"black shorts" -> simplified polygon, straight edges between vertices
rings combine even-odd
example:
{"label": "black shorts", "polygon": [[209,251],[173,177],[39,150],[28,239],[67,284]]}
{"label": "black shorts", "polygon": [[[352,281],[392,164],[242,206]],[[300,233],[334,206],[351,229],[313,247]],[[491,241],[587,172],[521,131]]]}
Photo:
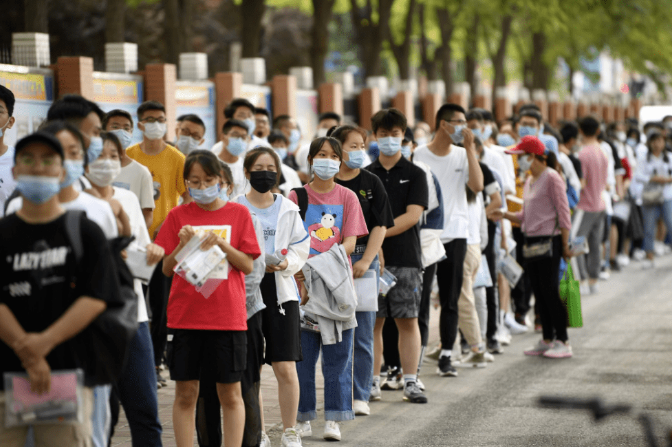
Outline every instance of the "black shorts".
{"label": "black shorts", "polygon": [[261,312],[258,312],[247,320],[248,329],[247,330],[247,359],[246,368],[241,381],[241,386],[243,394],[256,383],[260,381],[260,369],[263,364],[264,342],[262,330],[262,317]]}
{"label": "black shorts", "polygon": [[262,312],[262,330],[266,342],[265,355],[265,363],[270,365],[274,362],[289,361],[297,362],[302,360],[299,305],[298,301],[283,302],[282,307],[278,306],[275,279],[275,273],[266,273],[260,285],[264,303],[266,307]]}
{"label": "black shorts", "polygon": [[222,331],[175,329],[173,333],[173,338],[168,342],[167,355],[167,362],[170,372],[171,380],[180,381],[199,380],[201,368],[205,365],[212,365],[215,369],[215,382],[220,383],[233,383],[240,382],[246,367],[247,359],[247,337],[245,331]]}

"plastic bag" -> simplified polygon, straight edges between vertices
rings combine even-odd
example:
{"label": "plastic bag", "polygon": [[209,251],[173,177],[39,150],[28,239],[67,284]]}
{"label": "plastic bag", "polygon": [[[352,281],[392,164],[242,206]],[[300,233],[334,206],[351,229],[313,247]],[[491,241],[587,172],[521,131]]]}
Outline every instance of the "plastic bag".
{"label": "plastic bag", "polygon": [[574,277],[571,263],[569,263],[561,281],[560,282],[560,296],[567,309],[568,321],[568,327],[576,328],[583,327],[581,304],[580,283]]}

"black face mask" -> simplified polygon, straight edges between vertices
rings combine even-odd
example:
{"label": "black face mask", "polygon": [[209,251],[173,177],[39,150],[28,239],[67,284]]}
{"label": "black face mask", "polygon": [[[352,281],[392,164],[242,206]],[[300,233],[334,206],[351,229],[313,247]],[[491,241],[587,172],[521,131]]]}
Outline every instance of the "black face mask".
{"label": "black face mask", "polygon": [[272,187],[276,184],[277,180],[277,173],[272,171],[254,171],[250,173],[250,181],[251,187],[260,193],[265,193],[271,190]]}

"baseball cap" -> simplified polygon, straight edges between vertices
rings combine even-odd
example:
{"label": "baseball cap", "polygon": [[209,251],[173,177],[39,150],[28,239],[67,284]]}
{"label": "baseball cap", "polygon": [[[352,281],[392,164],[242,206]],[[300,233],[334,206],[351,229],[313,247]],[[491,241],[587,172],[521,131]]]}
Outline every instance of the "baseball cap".
{"label": "baseball cap", "polygon": [[59,140],[54,136],[45,132],[39,131],[25,137],[17,142],[15,148],[14,161],[15,165],[17,157],[21,150],[32,144],[39,143],[46,145],[53,149],[63,160],[64,158],[64,152]]}
{"label": "baseball cap", "polygon": [[514,155],[527,154],[542,155],[546,155],[548,151],[545,146],[540,139],[534,136],[525,136],[515,148],[505,151],[506,154]]}

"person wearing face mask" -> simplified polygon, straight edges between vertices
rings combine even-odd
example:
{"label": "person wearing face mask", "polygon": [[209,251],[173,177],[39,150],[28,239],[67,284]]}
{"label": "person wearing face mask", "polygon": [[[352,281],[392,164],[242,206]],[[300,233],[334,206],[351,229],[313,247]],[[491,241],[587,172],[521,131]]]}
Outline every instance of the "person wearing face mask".
{"label": "person wearing face mask", "polygon": [[[441,237],[446,253],[446,259],[439,262],[437,269],[437,276],[441,306],[440,332],[442,349],[440,353],[438,375],[443,376],[457,376],[457,372],[451,362],[453,346],[456,340],[458,324],[458,309],[457,305],[462,286],[464,263],[467,251],[467,241],[469,230],[469,221],[468,206],[465,185],[477,194],[484,189],[483,177],[475,147],[473,134],[467,126],[465,110],[461,106],[454,104],[445,104],[438,111],[436,117],[436,135],[430,144],[415,151],[414,158],[429,165],[438,180],[443,193],[444,211],[444,230]],[[462,143],[464,147],[455,146]]]}
{"label": "person wearing face mask", "polygon": [[[81,333],[111,304],[118,304],[120,287],[115,274],[115,261],[105,236],[97,224],[80,214],[78,236],[81,240],[82,257],[80,262],[74,255],[76,248],[70,237],[74,229],[68,224],[72,217],[60,203],[58,195],[61,183],[66,179],[63,145],[53,134],[41,131],[21,139],[16,145],[13,171],[23,204],[15,213],[0,220],[0,251],[3,259],[17,259],[8,265],[0,279],[0,373],[28,373],[31,391],[37,395],[49,392],[52,381],[52,373],[84,367],[85,386],[78,404],[81,417],[76,421],[34,425],[33,430],[35,443],[39,445],[90,446],[92,438],[93,383],[97,380],[90,361],[89,346],[83,346],[84,337]],[[28,426],[6,428],[0,423],[0,438],[4,447],[24,447],[28,433]],[[0,418],[5,419],[5,397],[4,384],[0,384]],[[21,264],[18,260],[37,254],[43,261],[37,263]],[[20,300],[12,290],[15,284],[26,284]]]}
{"label": "person wearing face mask", "polygon": [[[316,138],[327,136],[328,130],[341,124],[341,117],[339,114],[332,112],[326,112],[319,115],[318,120],[318,125],[316,131]],[[309,181],[307,157],[309,150],[311,144],[305,144],[297,149],[294,153],[294,158],[301,181],[305,183]],[[370,159],[366,165],[370,164]],[[291,134],[287,137],[290,138]],[[293,129],[289,131],[293,132]]]}
{"label": "person wearing face mask", "polygon": [[572,226],[565,188],[565,182],[557,171],[552,168],[557,162],[554,154],[546,149],[541,141],[533,136],[524,136],[518,146],[508,152],[517,156],[519,161],[526,160],[524,164],[529,167],[530,175],[526,181],[524,189],[524,205],[522,211],[501,213],[498,215],[520,223],[525,236],[524,243],[529,245],[550,241],[553,246],[550,255],[529,258],[526,265],[535,297],[539,304],[543,337],[535,346],[524,351],[525,355],[556,359],[573,357],[567,334],[567,311],[559,296],[559,271],[561,257],[567,261],[572,257],[569,245],[569,236]]}
{"label": "person wearing face mask", "polygon": [[275,130],[268,135],[268,141],[279,157],[281,161],[281,177],[278,187],[286,198],[291,190],[302,186],[298,173],[283,161],[287,158],[287,153],[288,141],[284,134]]}
{"label": "person wearing face mask", "polygon": [[[224,110],[224,115],[227,120],[237,120],[246,124],[248,131],[247,145],[244,152],[259,146],[269,147],[268,142],[263,138],[255,135],[256,129],[256,115],[257,109],[249,100],[242,98],[238,98],[231,101]],[[224,144],[221,138],[211,149],[216,155],[221,153]],[[237,181],[235,185],[239,185]]]}
{"label": "person wearing face mask", "polygon": [[[327,306],[325,297],[315,290],[307,291],[304,272],[313,257],[318,264],[320,259],[333,260],[332,252],[349,255],[355,251],[357,238],[368,234],[362,210],[355,193],[334,181],[343,160],[341,143],[332,137],[316,138],[311,144],[308,160],[315,178],[302,188],[297,188],[290,193],[289,200],[297,204],[310,242],[309,261],[294,277],[300,282],[302,303],[306,319],[317,321],[321,332],[316,332],[306,329],[301,330],[301,346],[303,361],[297,363],[300,391],[297,419],[297,428],[303,437],[312,436],[310,421],[316,418],[315,366],[321,351],[325,386],[324,415],[326,422],[323,437],[328,440],[342,440],[338,422],[355,418],[352,407],[353,383],[353,350],[354,328],[358,325],[354,313],[351,318],[344,316],[342,320],[336,321],[325,315],[308,311],[320,307],[320,302]],[[334,262],[325,268],[333,269],[329,277],[346,279],[352,275],[350,267]],[[352,308],[335,310],[331,308],[333,312],[344,312]]]}
{"label": "person wearing face mask", "polygon": [[155,241],[167,254],[163,264],[163,274],[172,278],[177,255],[195,235],[201,239],[201,249],[206,250],[217,245],[227,256],[207,279],[215,290],[206,300],[195,286],[179,275],[174,276],[167,310],[167,326],[174,331],[168,345],[168,364],[172,380],[176,380],[175,401],[173,409],[173,422],[177,446],[192,446],[195,428],[194,417],[202,368],[214,364],[217,393],[223,409],[225,445],[242,445],[245,420],[245,412],[240,383],[245,369],[247,340],[246,336],[247,324],[245,275],[252,273],[254,261],[261,253],[249,211],[243,206],[223,199],[221,194],[223,181],[220,161],[211,151],[197,150],[187,156],[183,175],[185,186],[194,201],[174,208],[168,215]]}
{"label": "person wearing face mask", "polygon": [[186,156],[191,152],[198,149],[201,144],[205,141],[204,135],[205,137],[206,128],[205,123],[197,115],[191,114],[181,116],[182,120],[177,127],[176,139],[177,138],[175,147]]}
{"label": "person wearing face mask", "polygon": [[147,227],[151,227],[155,205],[154,198],[154,190],[152,176],[148,168],[127,156],[126,149],[131,145],[133,126],[133,120],[131,114],[123,110],[117,109],[107,113],[103,120],[103,129],[115,135],[119,140],[122,149],[120,161],[121,163],[121,171],[118,176],[114,179],[113,186],[123,188],[134,193],[138,198]]}
{"label": "person wearing face mask", "polygon": [[[377,280],[380,274],[380,265],[378,255],[385,237],[386,230],[394,225],[391,208],[386,191],[381,181],[377,176],[362,168],[365,161],[365,131],[352,126],[337,127],[330,136],[342,143],[344,160],[336,177],[336,183],[349,189],[357,195],[370,235],[359,239],[351,257],[353,264],[353,275],[355,279],[360,278],[368,271],[373,271]],[[357,324],[354,336],[353,409],[356,415],[367,415],[371,412],[368,405],[369,399],[380,400],[380,395],[371,396],[374,371],[374,329],[377,312],[370,310],[356,312]]]}
{"label": "person wearing face mask", "polygon": [[296,430],[300,391],[296,363],[302,360],[301,347],[299,300],[294,274],[301,270],[309,254],[310,242],[296,205],[288,199],[270,191],[279,183],[281,162],[275,151],[268,148],[258,148],[248,152],[244,162],[244,173],[252,188],[247,194],[238,197],[237,202],[247,207],[260,221],[264,235],[266,259],[266,273],[261,281],[260,288],[265,308],[262,312],[262,330],[266,345],[264,362],[272,367],[278,382],[278,392],[283,426],[282,445],[296,447],[301,445],[300,437]]}
{"label": "person wearing face mask", "polygon": [[299,146],[301,139],[301,131],[296,120],[288,115],[279,115],[273,121],[273,130],[277,130],[284,134],[288,142],[288,155],[284,160],[285,163],[297,170],[299,177],[304,184],[309,181],[309,173],[307,167],[307,156],[309,145],[303,146]]}
{"label": "person wearing face mask", "polygon": [[244,159],[248,144],[249,134],[247,124],[242,121],[232,119],[225,122],[223,126],[221,139],[222,147],[221,151],[218,155],[219,159],[228,165],[233,175],[235,185],[232,195],[232,199],[249,191],[250,186],[244,175]]}
{"label": "person wearing face mask", "polygon": [[15,189],[16,183],[11,172],[13,166],[14,152],[14,147],[9,146],[4,143],[7,132],[13,127],[15,120],[13,113],[15,102],[14,94],[10,90],[5,87],[0,85],[0,219],[4,214],[5,203]]}
{"label": "person wearing face mask", "polygon": [[271,132],[270,121],[270,114],[268,110],[264,108],[257,107],[254,112],[255,120],[255,128],[254,135],[262,140],[266,140]]}

